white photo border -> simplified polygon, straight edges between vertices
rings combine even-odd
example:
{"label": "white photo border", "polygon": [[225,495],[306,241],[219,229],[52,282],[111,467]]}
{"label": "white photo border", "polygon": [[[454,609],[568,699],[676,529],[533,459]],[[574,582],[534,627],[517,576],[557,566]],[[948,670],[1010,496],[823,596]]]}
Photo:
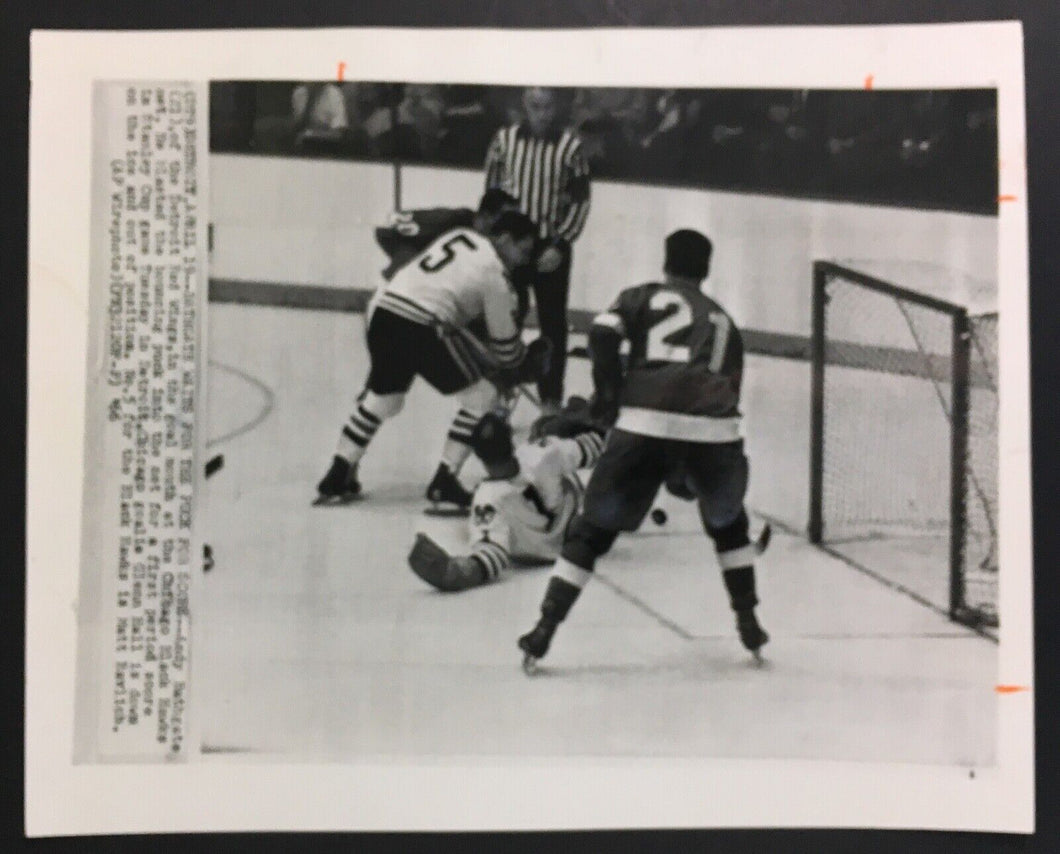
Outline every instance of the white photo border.
{"label": "white photo border", "polygon": [[[892,26],[562,30],[548,31],[372,29],[139,32],[35,32],[31,44],[28,483],[27,490],[26,826],[27,835],[249,830],[490,830],[719,827],[875,827],[1032,832],[1034,827],[1033,644],[1026,168],[1022,27],[1016,22]],[[791,761],[550,759],[511,762],[479,759],[376,764],[290,765],[281,757],[243,761],[209,758],[183,765],[73,766],[72,755],[81,511],[80,475],[83,465],[89,269],[92,89],[94,80],[335,79],[341,61],[346,79],[482,83],[773,88],[864,88],[869,77],[876,88],[998,88],[1000,179],[999,233],[1000,389],[1000,513],[1005,581],[1000,587],[999,683],[1029,688],[1001,698],[997,765],[970,778],[966,769],[903,765]]]}

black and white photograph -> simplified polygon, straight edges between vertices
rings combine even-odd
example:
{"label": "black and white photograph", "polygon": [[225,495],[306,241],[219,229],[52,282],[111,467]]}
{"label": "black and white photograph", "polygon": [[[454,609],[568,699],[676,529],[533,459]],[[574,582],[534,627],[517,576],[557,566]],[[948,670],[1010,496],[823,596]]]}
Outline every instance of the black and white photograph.
{"label": "black and white photograph", "polygon": [[[71,266],[84,280],[70,324],[82,356],[83,419],[69,428],[85,479],[64,580],[30,578],[30,637],[47,620],[44,588],[71,591],[61,636],[68,656],[53,745],[37,748],[38,771],[181,786],[188,807],[171,806],[167,829],[195,829],[192,803],[237,778],[300,781],[342,794],[297,816],[292,805],[216,812],[201,829],[385,829],[820,825],[1033,830],[1026,229],[1020,29],[1008,25],[556,34],[359,31],[128,35],[128,56],[107,56],[103,34],[38,34],[33,218],[39,251],[81,229]],[[79,139],[44,137],[61,94],[56,57],[77,38],[100,54],[97,71],[77,84]],[[619,796],[575,809],[571,794],[595,779],[683,790],[654,813]],[[41,158],[77,143],[78,203],[66,219],[48,220],[55,194]],[[148,820],[131,809],[59,818],[38,806],[36,828],[135,830]],[[167,50],[197,44],[203,55],[183,73]],[[410,795],[380,806],[382,790]]]}

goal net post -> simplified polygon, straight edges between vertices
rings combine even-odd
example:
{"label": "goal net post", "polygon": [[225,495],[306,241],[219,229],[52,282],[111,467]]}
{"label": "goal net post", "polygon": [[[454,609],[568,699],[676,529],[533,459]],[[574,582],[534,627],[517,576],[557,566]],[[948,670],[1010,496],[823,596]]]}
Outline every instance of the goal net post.
{"label": "goal net post", "polygon": [[831,261],[813,263],[811,359],[811,418],[809,539],[825,545],[912,592],[962,624],[996,628],[998,569],[997,508],[997,312],[970,313],[967,306]]}

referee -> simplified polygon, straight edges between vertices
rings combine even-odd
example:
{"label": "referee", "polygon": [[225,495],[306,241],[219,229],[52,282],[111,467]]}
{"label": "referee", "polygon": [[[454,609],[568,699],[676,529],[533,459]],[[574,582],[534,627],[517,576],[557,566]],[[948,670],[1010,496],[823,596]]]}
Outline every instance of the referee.
{"label": "referee", "polygon": [[537,384],[543,407],[558,410],[562,404],[568,333],[567,310],[573,244],[583,229],[590,207],[590,181],[589,170],[580,139],[574,130],[561,124],[558,91],[546,88],[526,88],[523,94],[522,103],[525,121],[501,128],[491,142],[485,162],[486,189],[500,188],[516,198],[520,209],[538,226],[538,245],[535,259],[527,269],[528,284],[533,291],[542,335],[552,341],[553,355],[549,371]]}

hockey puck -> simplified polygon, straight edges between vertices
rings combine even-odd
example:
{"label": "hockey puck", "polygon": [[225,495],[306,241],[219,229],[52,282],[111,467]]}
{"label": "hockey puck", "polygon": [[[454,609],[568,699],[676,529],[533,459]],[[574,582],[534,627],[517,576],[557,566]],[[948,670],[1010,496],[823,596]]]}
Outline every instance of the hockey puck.
{"label": "hockey puck", "polygon": [[661,508],[656,508],[651,511],[650,518],[656,525],[660,526],[665,525],[668,520],[668,514]]}

